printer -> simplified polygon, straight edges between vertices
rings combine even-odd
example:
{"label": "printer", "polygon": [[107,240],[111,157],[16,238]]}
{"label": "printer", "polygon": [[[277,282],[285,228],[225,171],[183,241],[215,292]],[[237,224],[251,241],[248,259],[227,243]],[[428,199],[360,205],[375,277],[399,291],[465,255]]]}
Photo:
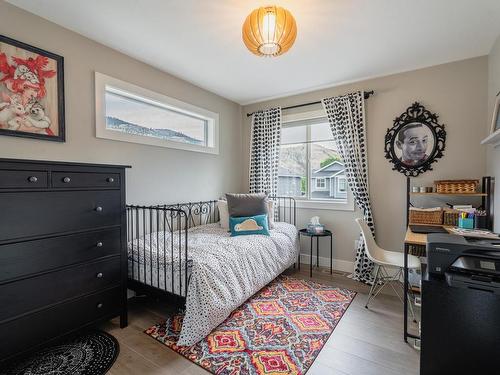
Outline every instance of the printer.
{"label": "printer", "polygon": [[483,274],[494,276],[498,276],[500,269],[500,236],[498,240],[489,240],[467,239],[466,237],[450,234],[433,233],[428,235],[427,248],[427,254],[428,272],[437,275],[443,275],[447,272],[459,272]]}
{"label": "printer", "polygon": [[427,246],[427,266],[424,270],[422,280],[421,363],[421,375],[440,374],[500,374],[500,365],[497,359],[500,348],[500,240],[482,240],[466,238],[458,235],[437,233],[428,235]]}

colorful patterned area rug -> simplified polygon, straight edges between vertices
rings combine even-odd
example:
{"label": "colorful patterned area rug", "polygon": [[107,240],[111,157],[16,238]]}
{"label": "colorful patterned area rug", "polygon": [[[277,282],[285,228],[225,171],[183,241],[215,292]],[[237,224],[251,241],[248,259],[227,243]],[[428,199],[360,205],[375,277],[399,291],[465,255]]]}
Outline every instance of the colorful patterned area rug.
{"label": "colorful patterned area rug", "polygon": [[182,323],[183,315],[176,315],[164,322],[149,328],[144,332],[203,368],[214,374],[249,375],[260,375],[305,374],[330,336],[356,294],[352,291],[333,287],[310,281],[301,280],[282,275],[258,292],[230,315],[227,319],[202,341],[190,347],[176,345]]}

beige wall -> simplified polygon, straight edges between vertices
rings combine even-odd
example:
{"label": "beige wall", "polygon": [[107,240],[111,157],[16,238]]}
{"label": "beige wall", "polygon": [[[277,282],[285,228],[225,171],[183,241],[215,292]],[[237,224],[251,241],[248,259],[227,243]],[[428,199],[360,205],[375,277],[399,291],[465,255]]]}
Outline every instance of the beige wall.
{"label": "beige wall", "polygon": [[[394,118],[416,99],[440,116],[440,121],[447,125],[448,136],[445,157],[435,164],[434,170],[417,179],[416,185],[430,184],[434,179],[481,177],[486,171],[486,150],[478,144],[486,134],[487,113],[491,112],[493,92],[499,91],[500,71],[500,42],[496,44],[489,59],[490,72],[489,91],[490,111],[487,107],[488,78],[487,71],[488,58],[483,57],[316,91],[246,106],[242,109],[239,105],[170,75],[1,1],[0,6],[0,33],[61,55],[65,57],[66,119],[67,142],[63,144],[10,137],[0,137],[0,157],[130,164],[133,168],[127,174],[128,202],[152,203],[210,199],[228,191],[247,190],[250,123],[246,116],[247,112],[276,105],[284,106],[303,103],[360,89],[373,89],[377,93],[366,102],[371,193],[379,243],[386,248],[400,249],[404,231],[405,203],[405,178],[392,170],[383,154],[384,136]],[[94,91],[93,78],[94,70],[219,113],[221,129],[221,153],[217,156],[122,142],[104,140],[95,138]],[[304,225],[312,215],[319,215],[324,223],[336,232],[334,257],[344,262],[338,265],[345,269],[354,258],[353,245],[358,233],[353,221],[360,213],[322,210],[300,210],[299,225]],[[489,156],[489,170],[495,169],[498,177],[498,150],[495,157]],[[325,242],[322,255],[327,256]]]}
{"label": "beige wall", "polygon": [[[485,128],[487,101],[487,57],[481,57],[405,73],[393,75],[255,104],[243,107],[243,154],[247,158],[242,162],[245,169],[243,184],[246,184],[248,172],[248,151],[250,122],[245,113],[277,105],[284,106],[316,101],[322,98],[365,89],[375,90],[375,95],[366,101],[370,185],[372,202],[379,245],[389,249],[401,250],[405,229],[405,204],[406,180],[403,175],[391,170],[391,166],[384,156],[384,137],[387,130],[392,126],[394,118],[400,115],[413,101],[418,101],[439,115],[439,120],[446,125],[447,135],[445,155],[435,164],[433,170],[414,180],[414,185],[430,185],[435,179],[462,178],[479,178],[486,173],[485,148],[479,145],[481,140],[486,134]],[[300,210],[299,221],[303,226],[312,215],[319,215],[324,223],[335,232],[334,257],[344,261],[352,261],[354,257],[353,245],[358,233],[353,221],[360,213],[320,210]],[[327,256],[327,242],[322,247],[322,256]],[[304,253],[310,247],[306,245],[303,249]]]}
{"label": "beige wall", "polygon": [[[496,94],[500,91],[500,35],[496,41],[492,49],[488,58],[488,106],[487,131],[489,132],[491,128],[491,122],[493,113],[493,109],[496,98]],[[494,205],[497,209],[497,213],[500,208],[500,147],[495,148],[491,145],[487,145],[487,173],[496,178],[495,195]],[[500,232],[500,214],[496,214],[496,218],[494,231]]]}
{"label": "beige wall", "polygon": [[[132,169],[127,172],[127,201],[132,203],[152,203],[203,200],[215,198],[227,190],[238,191],[241,185],[241,106],[138,61],[4,2],[0,0],[0,34],[7,36],[63,56],[65,60],[66,120],[67,143],[59,143],[0,136],[0,157],[93,162],[131,165]],[[94,85],[94,70],[198,106],[220,114],[221,137],[220,142],[220,155],[212,155],[95,138]],[[169,48],[161,45],[156,48]]]}

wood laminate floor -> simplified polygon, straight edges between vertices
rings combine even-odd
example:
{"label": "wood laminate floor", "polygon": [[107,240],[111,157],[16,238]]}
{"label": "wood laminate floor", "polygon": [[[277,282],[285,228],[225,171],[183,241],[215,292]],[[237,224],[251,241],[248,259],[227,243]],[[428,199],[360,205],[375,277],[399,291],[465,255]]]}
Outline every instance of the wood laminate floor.
{"label": "wood laminate floor", "polygon": [[[349,279],[340,273],[329,274],[328,270],[316,269],[312,279],[329,285],[342,287],[357,291],[357,295],[310,369],[307,375],[340,374],[351,374],[355,375],[372,374],[390,375],[419,374],[419,352],[402,340],[403,324],[403,311],[401,302],[395,296],[390,294],[390,288],[385,292],[380,294],[370,305],[370,309],[365,309],[364,305],[369,290],[367,286]],[[112,375],[153,375],[166,374],[184,375],[209,374],[204,370],[143,333],[145,329],[162,320],[169,311],[167,304],[142,297],[131,299],[129,306],[129,326],[123,330],[119,328],[118,320],[112,320],[101,327],[116,337],[120,344],[120,355],[108,374]],[[290,270],[285,273],[295,277],[309,279],[308,268],[304,265],[301,271]]]}

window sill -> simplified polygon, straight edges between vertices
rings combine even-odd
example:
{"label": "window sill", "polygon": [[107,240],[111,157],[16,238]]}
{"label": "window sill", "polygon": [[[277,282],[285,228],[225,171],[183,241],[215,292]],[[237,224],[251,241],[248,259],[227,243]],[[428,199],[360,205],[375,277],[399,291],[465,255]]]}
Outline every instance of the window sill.
{"label": "window sill", "polygon": [[354,211],[354,201],[340,202],[321,200],[306,200],[296,199],[296,207],[299,209],[318,209],[325,210],[348,211]]}

